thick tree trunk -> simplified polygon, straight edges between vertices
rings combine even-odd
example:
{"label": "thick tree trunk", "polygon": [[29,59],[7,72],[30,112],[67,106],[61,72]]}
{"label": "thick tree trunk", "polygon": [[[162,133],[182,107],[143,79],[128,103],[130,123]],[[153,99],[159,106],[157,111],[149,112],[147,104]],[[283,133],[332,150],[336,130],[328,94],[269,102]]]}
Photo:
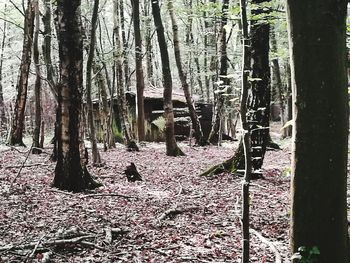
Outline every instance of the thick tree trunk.
{"label": "thick tree trunk", "polygon": [[22,56],[20,70],[17,85],[17,96],[14,109],[14,113],[10,135],[8,143],[10,145],[20,145],[24,146],[23,140],[24,120],[25,109],[27,97],[28,79],[32,53],[33,34],[34,28],[34,20],[35,14],[34,7],[32,1],[28,0],[27,8],[25,13],[24,24],[24,36],[23,43]]}
{"label": "thick tree trunk", "polygon": [[88,123],[90,139],[92,151],[92,159],[93,165],[97,166],[101,165],[101,159],[99,151],[97,147],[96,133],[95,128],[93,112],[92,95],[91,97],[92,87],[92,68],[96,43],[96,33],[98,14],[99,4],[99,0],[95,0],[94,3],[91,25],[90,42],[87,62],[86,69],[86,97],[87,103],[88,119]]}
{"label": "thick tree trunk", "polygon": [[58,87],[58,134],[57,138],[58,146],[58,156],[53,185],[59,189],[77,192],[86,189],[92,189],[99,186],[93,179],[87,170],[83,157],[80,152],[82,143],[81,131],[83,78],[83,48],[81,27],[80,14],[80,0],[73,1],[67,0],[57,0],[58,29],[60,68],[61,81]]}
{"label": "thick tree trunk", "polygon": [[175,138],[174,127],[174,116],[172,98],[172,80],[168,54],[167,45],[164,33],[164,28],[162,22],[158,0],[154,0],[152,3],[152,11],[155,25],[157,33],[158,40],[161,56],[162,65],[163,81],[164,91],[163,95],[164,103],[163,105],[164,109],[164,115],[166,123],[165,126],[166,153],[169,156],[174,156],[185,155],[177,145]]}
{"label": "thick tree trunk", "polygon": [[309,250],[313,247],[317,247],[321,253],[315,262],[326,263],[332,262],[341,263],[349,263],[349,255],[347,209],[347,194],[346,190],[347,180],[348,136],[348,102],[346,64],[346,22],[347,0],[315,0],[307,2],[300,0],[287,0],[288,17],[293,95],[293,117],[294,121],[293,134],[292,173],[292,214],[291,243],[292,253],[297,252],[298,248],[303,247]]}
{"label": "thick tree trunk", "polygon": [[136,72],[137,104],[137,117],[138,137],[139,141],[145,141],[145,126],[144,97],[144,79],[142,61],[142,42],[140,24],[139,4],[139,0],[132,0],[133,14],[134,31],[135,39],[135,54]]}
{"label": "thick tree trunk", "polygon": [[35,124],[33,134],[33,145],[32,154],[39,154],[43,151],[40,148],[40,143],[41,121],[41,114],[42,110],[41,105],[41,74],[39,58],[39,52],[38,41],[40,26],[40,21],[39,4],[38,0],[33,0],[33,4],[35,11],[35,28],[33,44],[33,59],[35,66],[36,77],[34,89],[35,103]]}
{"label": "thick tree trunk", "polygon": [[189,112],[192,124],[194,131],[194,136],[196,140],[196,144],[203,146],[208,144],[203,135],[201,125],[193,103],[188,83],[186,74],[183,69],[182,64],[181,55],[178,32],[178,28],[174,12],[173,0],[168,0],[168,8],[172,24],[173,33],[174,47],[175,58],[179,76],[181,82]]}
{"label": "thick tree trunk", "polygon": [[[250,34],[251,38],[251,51],[250,53],[252,65],[250,95],[247,103],[248,112],[247,117],[249,126],[248,128],[251,133],[252,165],[253,170],[252,179],[262,177],[261,170],[269,138],[270,92],[270,70],[268,57],[269,53],[269,24],[262,21],[252,21]],[[236,150],[233,157],[223,163],[233,161],[231,164],[225,165],[230,168],[227,172],[239,172],[236,174],[241,174],[245,166],[244,159],[244,148],[241,140],[239,146]],[[221,169],[215,169],[222,167],[222,163],[209,169],[202,174],[209,176],[213,174],[222,173]],[[265,10],[262,7],[252,10],[252,15],[259,15],[264,14]],[[258,4],[265,2],[265,0],[254,0],[253,3]]]}

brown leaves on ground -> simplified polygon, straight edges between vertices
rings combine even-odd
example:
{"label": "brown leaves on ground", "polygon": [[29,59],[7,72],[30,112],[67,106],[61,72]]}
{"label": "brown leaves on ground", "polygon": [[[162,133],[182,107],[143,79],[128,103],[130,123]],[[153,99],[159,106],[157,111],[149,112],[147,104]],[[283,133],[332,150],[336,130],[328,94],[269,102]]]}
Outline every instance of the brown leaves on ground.
{"label": "brown leaves on ground", "polygon": [[[89,167],[89,171],[105,185],[93,192],[73,194],[60,191],[50,187],[53,177],[55,163],[50,162],[48,154],[30,155],[13,187],[9,189],[12,180],[16,175],[26,155],[17,151],[9,151],[0,152],[0,196],[1,200],[0,221],[0,247],[38,244],[36,248],[4,250],[0,252],[0,262],[44,262],[43,258],[49,258],[50,262],[236,262],[240,262],[241,246],[241,226],[239,217],[241,212],[241,178],[226,174],[208,178],[198,177],[199,173],[210,166],[222,161],[231,156],[234,145],[199,147],[190,147],[180,144],[187,156],[177,157],[166,157],[164,144],[147,143],[137,152],[128,152],[123,146],[101,153],[103,160],[107,164],[103,167]],[[251,188],[251,227],[275,245],[284,260],[288,258],[287,247],[288,242],[289,204],[288,196],[289,186],[289,154],[286,150],[268,152],[265,163],[264,179],[253,181]],[[251,262],[274,262],[274,252],[253,233],[251,237]],[[144,181],[132,183],[127,182],[124,170],[131,162],[135,164]],[[76,232],[73,236],[63,238],[80,242],[71,242],[53,245],[52,241],[60,238],[61,233],[69,233],[73,228]]]}

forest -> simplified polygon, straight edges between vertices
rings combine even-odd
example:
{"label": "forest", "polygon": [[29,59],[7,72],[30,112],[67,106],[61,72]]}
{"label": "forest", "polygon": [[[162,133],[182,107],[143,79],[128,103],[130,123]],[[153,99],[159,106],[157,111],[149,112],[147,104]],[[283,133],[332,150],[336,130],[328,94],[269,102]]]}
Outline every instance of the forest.
{"label": "forest", "polygon": [[349,223],[350,215],[349,143],[350,65],[350,4],[343,0],[130,0],[0,0],[0,263],[31,262],[35,263],[124,262],[160,262],[321,263],[350,263]]}

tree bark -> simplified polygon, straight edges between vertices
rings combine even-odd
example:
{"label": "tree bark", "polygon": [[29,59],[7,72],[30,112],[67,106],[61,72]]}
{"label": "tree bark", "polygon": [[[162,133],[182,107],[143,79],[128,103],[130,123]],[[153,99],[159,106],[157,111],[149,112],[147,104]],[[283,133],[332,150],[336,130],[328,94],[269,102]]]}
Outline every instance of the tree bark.
{"label": "tree bark", "polygon": [[44,28],[44,40],[42,45],[42,49],[44,61],[46,66],[47,77],[47,81],[49,85],[51,93],[52,93],[56,102],[57,102],[57,74],[53,65],[51,52],[52,40],[52,29],[51,25],[52,21],[51,14],[51,0],[44,0],[44,13],[42,17],[43,24]]}
{"label": "tree bark", "polygon": [[[251,31],[250,35],[251,39],[251,49],[250,53],[251,59],[251,75],[250,82],[251,82],[247,106],[248,110],[247,117],[249,126],[248,128],[251,133],[252,165],[252,179],[260,178],[262,176],[261,169],[266,151],[266,147],[269,141],[269,126],[270,104],[270,70],[268,56],[269,58],[269,32],[270,28],[269,24],[263,21],[251,21]],[[225,161],[221,164],[213,166],[203,173],[201,174],[208,176],[222,172],[223,163],[224,165],[230,169],[226,172],[233,172],[242,171],[245,167],[244,160],[244,148],[241,140],[238,147],[235,152],[233,157]],[[264,8],[258,5],[256,9],[252,10],[252,15],[261,15],[266,12]],[[253,4],[260,4],[270,0],[254,0]],[[241,174],[240,172],[236,174]]]}
{"label": "tree bark", "polygon": [[58,156],[53,184],[56,187],[60,189],[77,192],[98,187],[100,184],[96,183],[87,170],[83,155],[81,155],[82,136],[81,131],[82,106],[83,78],[83,47],[80,14],[80,0],[73,1],[67,0],[57,0],[58,29],[60,68],[60,83],[58,86],[58,135],[57,139],[58,145]]}
{"label": "tree bark", "polygon": [[175,138],[174,127],[174,116],[172,98],[172,80],[167,45],[164,33],[164,29],[161,17],[159,5],[159,0],[153,0],[152,3],[152,11],[155,25],[157,33],[158,40],[161,56],[163,78],[164,94],[163,92],[164,105],[163,103],[165,122],[166,120],[165,129],[166,151],[167,156],[174,156],[185,155],[177,145]]}
{"label": "tree bark", "polygon": [[173,36],[174,45],[174,49],[176,64],[184,93],[186,101],[189,111],[190,117],[194,131],[194,136],[196,140],[196,144],[203,146],[208,144],[207,140],[204,138],[200,122],[193,103],[189,87],[187,80],[187,76],[182,67],[181,54],[178,32],[178,27],[174,13],[173,0],[168,0],[168,8],[172,24]]}
{"label": "tree bark", "polygon": [[119,118],[124,139],[127,149],[131,151],[138,151],[139,149],[134,139],[132,138],[126,105],[126,101],[124,89],[123,72],[122,59],[123,49],[121,41],[121,35],[119,23],[120,15],[120,11],[119,4],[118,0],[114,0],[114,27],[115,49],[115,66],[117,81],[117,102],[118,106]]}
{"label": "tree bark", "polygon": [[241,80],[241,100],[240,113],[243,133],[242,134],[242,141],[244,156],[244,161],[245,165],[244,170],[244,178],[242,186],[242,233],[243,237],[242,244],[242,263],[249,263],[250,249],[250,235],[249,231],[250,225],[249,219],[250,213],[250,205],[249,190],[252,168],[251,142],[251,133],[248,121],[248,105],[249,91],[250,89],[248,80],[249,74],[250,64],[249,60],[251,56],[249,47],[250,45],[248,33],[248,25],[246,9],[246,0],[240,0],[240,8],[241,18],[243,43]]}
{"label": "tree bark", "polygon": [[[275,33],[275,29],[273,28],[270,33],[271,47],[272,58],[271,60],[272,64],[273,82],[274,88],[277,94],[277,100],[278,100],[281,113],[281,121],[282,127],[284,126],[286,121],[285,110],[285,104],[283,88],[282,84],[280,68],[279,61],[277,55],[277,43]],[[283,128],[283,137],[287,137],[287,130]]]}
{"label": "tree bark", "polygon": [[40,26],[40,21],[39,4],[38,0],[33,0],[33,4],[35,12],[35,29],[33,43],[33,61],[35,65],[36,78],[35,83],[34,89],[35,103],[35,124],[33,134],[33,145],[32,154],[39,154],[42,152],[40,143],[41,121],[41,114],[42,110],[41,103],[41,73],[39,57],[39,51],[38,42]]}
{"label": "tree bark", "polygon": [[348,138],[348,102],[346,64],[346,22],[347,0],[315,0],[307,2],[300,0],[287,0],[287,6],[289,33],[292,80],[293,98],[293,117],[294,121],[293,132],[292,173],[292,210],[291,243],[292,254],[297,252],[298,248],[304,247],[308,250],[316,246],[320,252],[317,262],[325,263],[332,262],[342,263],[349,262],[349,255],[347,209],[347,194],[346,190],[347,180]]}
{"label": "tree bark", "polygon": [[10,145],[17,145],[26,146],[23,142],[24,118],[27,96],[28,80],[31,61],[34,26],[34,20],[35,14],[34,7],[32,1],[28,0],[27,8],[26,8],[24,20],[24,36],[23,43],[22,56],[19,75],[17,83],[17,96],[14,109],[14,113],[10,135],[8,143]]}
{"label": "tree bark", "polygon": [[[3,68],[4,52],[6,40],[7,27],[7,23],[5,20],[3,23],[3,31],[1,43],[0,52],[1,52],[0,57],[0,135],[1,137],[1,132],[6,129],[7,124],[7,120],[5,110],[5,106],[3,94],[3,74],[2,76]],[[6,4],[4,9],[5,11],[6,13]]]}
{"label": "tree bark", "polygon": [[88,123],[90,139],[92,151],[92,157],[93,165],[97,166],[101,165],[101,159],[99,151],[97,147],[96,133],[95,129],[93,112],[92,95],[91,97],[92,87],[92,69],[94,57],[95,48],[96,44],[96,33],[98,14],[99,4],[99,0],[94,0],[93,12],[91,22],[90,44],[89,47],[87,63],[86,68],[86,97],[87,103],[88,119]]}
{"label": "tree bark", "polygon": [[145,126],[144,97],[144,85],[145,87],[144,80],[142,60],[142,42],[140,24],[139,0],[132,0],[133,16],[134,29],[135,41],[135,56],[136,72],[137,104],[137,117],[138,137],[139,141],[145,141]]}
{"label": "tree bark", "polygon": [[156,85],[155,76],[154,78],[153,59],[152,39],[151,30],[151,18],[149,14],[150,2],[149,0],[144,0],[144,7],[145,27],[145,35],[146,55],[147,75],[148,81],[151,86],[155,86]]}
{"label": "tree bark", "polygon": [[226,90],[229,90],[229,79],[225,76],[227,76],[228,63],[227,62],[227,55],[226,34],[226,30],[225,26],[227,25],[227,14],[229,7],[229,0],[223,0],[222,8],[221,12],[222,16],[220,32],[220,70],[219,77],[220,83],[218,89],[222,89],[217,93],[217,99],[215,105],[215,109],[212,122],[212,127],[208,138],[209,142],[213,143],[220,140],[216,139],[221,137],[221,134],[219,134],[219,130],[220,126],[223,116],[223,112],[225,104],[225,98],[222,93],[230,93]]}

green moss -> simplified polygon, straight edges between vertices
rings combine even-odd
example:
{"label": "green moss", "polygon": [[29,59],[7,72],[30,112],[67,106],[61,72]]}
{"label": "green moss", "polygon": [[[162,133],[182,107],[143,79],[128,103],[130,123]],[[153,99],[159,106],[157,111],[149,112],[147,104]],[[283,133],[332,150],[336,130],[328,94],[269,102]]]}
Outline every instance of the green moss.
{"label": "green moss", "polygon": [[114,136],[116,141],[119,143],[124,143],[124,140],[122,132],[119,130],[118,126],[117,126],[115,121],[113,121],[112,126],[112,130],[113,136]]}

